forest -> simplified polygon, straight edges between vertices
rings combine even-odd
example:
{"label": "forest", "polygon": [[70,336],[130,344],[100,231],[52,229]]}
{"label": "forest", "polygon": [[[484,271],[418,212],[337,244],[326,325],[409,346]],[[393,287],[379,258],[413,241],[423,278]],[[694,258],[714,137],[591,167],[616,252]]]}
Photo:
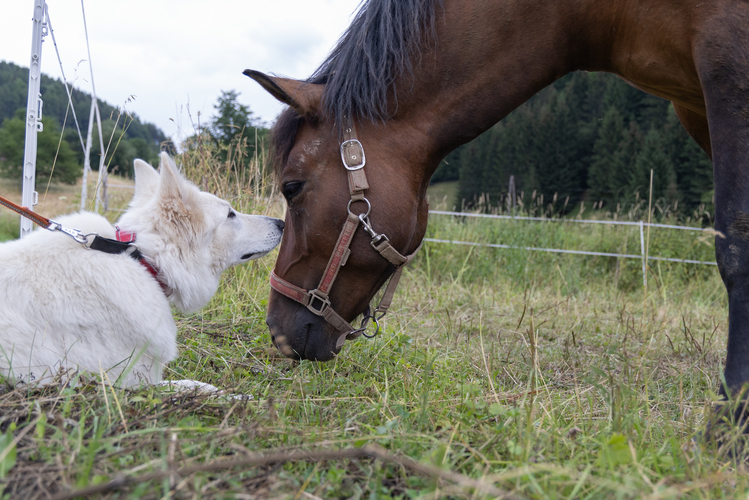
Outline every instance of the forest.
{"label": "forest", "polygon": [[569,212],[583,202],[614,212],[624,212],[632,206],[649,198],[650,172],[653,171],[653,204],[683,215],[712,213],[713,197],[712,165],[706,154],[685,132],[669,102],[639,91],[612,74],[577,72],[566,76],[542,91],[478,138],[450,153],[435,173],[432,182],[459,181],[456,208],[473,207],[489,210],[507,209],[511,175],[514,181],[517,207],[542,207],[541,212],[556,214]]}
{"label": "forest", "polygon": [[[41,89],[43,103],[42,122],[45,130],[38,135],[37,173],[41,176],[49,175],[56,154],[57,156],[53,178],[60,182],[73,183],[81,175],[83,162],[83,151],[71,112],[68,108],[68,98],[63,82],[42,74]],[[151,123],[143,123],[135,114],[121,113],[119,108],[100,100],[99,105],[105,150],[111,139],[111,145],[105,161],[110,171],[123,175],[131,175],[133,159],[142,158],[148,161],[155,161],[161,146],[167,139],[163,131]],[[0,60],[0,176],[20,178],[24,147],[25,125],[25,115],[28,87],[28,68]],[[71,86],[72,99],[82,135],[85,142],[91,105],[91,95]],[[91,156],[92,168],[97,169],[101,153],[99,145],[98,130],[94,127]],[[60,131],[64,122],[65,128],[60,143]]]}

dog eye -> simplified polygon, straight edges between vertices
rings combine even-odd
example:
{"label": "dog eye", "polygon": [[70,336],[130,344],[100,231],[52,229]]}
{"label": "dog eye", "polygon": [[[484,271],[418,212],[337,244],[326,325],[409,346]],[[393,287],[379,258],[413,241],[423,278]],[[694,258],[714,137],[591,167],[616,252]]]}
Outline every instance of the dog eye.
{"label": "dog eye", "polygon": [[285,184],[282,188],[282,192],[283,196],[287,199],[287,201],[300,192],[305,183],[301,182],[290,182]]}
{"label": "dog eye", "polygon": [[228,217],[229,219],[234,218],[236,217],[236,213],[232,210],[230,208],[228,215]]}

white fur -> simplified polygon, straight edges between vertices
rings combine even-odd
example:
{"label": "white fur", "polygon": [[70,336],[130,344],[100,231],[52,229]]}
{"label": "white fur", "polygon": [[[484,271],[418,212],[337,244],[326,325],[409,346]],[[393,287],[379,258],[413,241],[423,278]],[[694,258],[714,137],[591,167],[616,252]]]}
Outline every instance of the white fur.
{"label": "white fur", "polygon": [[[0,244],[0,373],[11,381],[49,383],[59,374],[83,370],[95,373],[105,372],[111,382],[125,387],[142,383],[155,384],[161,381],[165,364],[177,357],[176,328],[171,312],[171,304],[186,313],[204,306],[216,292],[221,273],[232,266],[265,255],[279,243],[282,232],[277,219],[234,213],[229,203],[200,190],[182,177],[166,153],[161,154],[160,173],[141,160],[135,160],[135,194],[128,209],[117,224],[120,229],[137,233],[136,245],[169,288],[166,293],[142,264],[125,254],[114,255],[87,249],[64,234],[40,229],[23,239]],[[65,227],[114,239],[116,230],[105,218],[92,213],[83,212],[55,219]]]}

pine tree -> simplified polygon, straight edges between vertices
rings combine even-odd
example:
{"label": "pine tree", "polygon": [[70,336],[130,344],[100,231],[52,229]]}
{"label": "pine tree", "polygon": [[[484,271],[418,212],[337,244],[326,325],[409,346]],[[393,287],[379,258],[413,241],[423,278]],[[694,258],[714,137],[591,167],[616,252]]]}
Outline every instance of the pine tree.
{"label": "pine tree", "polygon": [[536,166],[536,178],[538,193],[543,195],[545,200],[551,200],[555,194],[560,198],[570,198],[570,204],[576,204],[581,198],[587,181],[582,160],[581,147],[577,124],[566,102],[564,95],[557,93],[551,101],[547,111],[548,115],[541,120],[548,122],[541,128],[546,133],[536,135],[538,155]]}
{"label": "pine tree", "polygon": [[624,122],[616,107],[612,105],[605,114],[600,128],[598,136],[593,148],[593,157],[588,175],[589,197],[592,201],[605,201],[608,205],[615,201],[618,188],[613,182],[616,176],[613,170],[615,166],[614,156],[623,138],[624,128]]}
{"label": "pine tree", "polygon": [[642,147],[636,156],[633,169],[630,178],[629,189],[631,193],[639,192],[641,199],[646,200],[650,195],[650,181],[652,169],[652,191],[653,201],[663,199],[670,203],[677,200],[671,199],[666,199],[670,184],[675,183],[672,162],[666,151],[662,135],[656,128],[651,128],[645,136]]}
{"label": "pine tree", "polygon": [[613,167],[611,170],[611,185],[615,202],[623,206],[625,204],[634,200],[634,193],[630,188],[631,178],[631,174],[634,170],[636,158],[642,146],[643,140],[643,134],[635,121],[631,121],[628,128],[625,129],[623,136],[613,156]]}

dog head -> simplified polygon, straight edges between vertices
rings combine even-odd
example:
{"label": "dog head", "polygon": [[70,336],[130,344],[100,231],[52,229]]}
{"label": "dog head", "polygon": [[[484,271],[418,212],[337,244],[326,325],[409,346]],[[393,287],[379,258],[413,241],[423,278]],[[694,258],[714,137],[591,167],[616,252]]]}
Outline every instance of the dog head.
{"label": "dog head", "polygon": [[159,277],[168,287],[170,301],[184,312],[194,311],[205,305],[217,289],[221,273],[230,267],[265,255],[278,245],[282,235],[283,221],[274,218],[239,213],[226,201],[200,190],[180,174],[174,162],[166,153],[161,153],[159,172],[142,160],[135,160],[135,194],[128,209],[118,223],[121,228],[136,233],[136,244],[146,258],[159,272]]}

